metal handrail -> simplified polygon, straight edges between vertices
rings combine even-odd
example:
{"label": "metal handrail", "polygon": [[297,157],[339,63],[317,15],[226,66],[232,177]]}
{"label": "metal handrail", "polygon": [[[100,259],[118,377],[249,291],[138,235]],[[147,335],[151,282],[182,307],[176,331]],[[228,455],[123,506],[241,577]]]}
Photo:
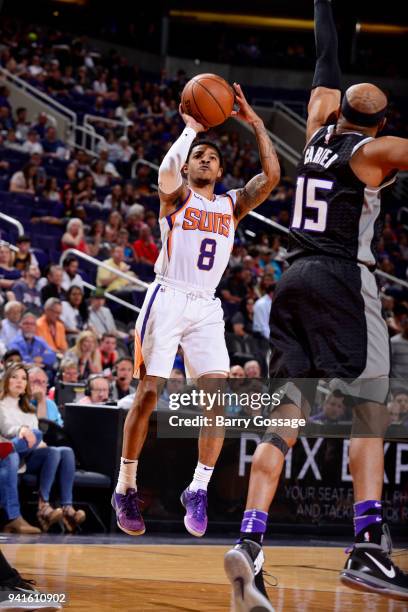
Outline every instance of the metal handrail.
{"label": "metal handrail", "polygon": [[1,212],[0,213],[0,219],[15,226],[17,229],[19,237],[20,236],[24,235],[24,228],[21,222]]}
{"label": "metal handrail", "polygon": [[[106,298],[119,304],[135,312],[140,313],[141,309],[140,308],[121,299],[114,295],[109,292],[105,291],[104,294],[104,298]],[[98,288],[94,285],[83,280],[82,284],[89,289],[94,290]]]}
{"label": "metal handrail", "polygon": [[90,114],[85,114],[83,120],[83,125],[90,129],[95,130],[94,125],[93,127],[92,122],[97,123],[104,123],[108,125],[115,126],[123,127],[124,131],[122,135],[127,136],[128,127],[134,123],[130,120],[126,122],[122,120],[118,119],[113,119]]}
{"label": "metal handrail", "polygon": [[[96,151],[96,141],[103,144],[106,142],[104,138],[101,135],[97,134],[94,128],[89,128],[88,126],[84,126],[76,125],[75,130],[75,135],[80,134],[80,141],[78,144],[75,137],[71,143],[74,147],[86,150],[87,153],[95,157],[99,157]],[[91,141],[91,147],[89,150],[86,145],[86,138],[89,137]]]}
{"label": "metal handrail", "polygon": [[[273,142],[275,149],[291,163],[296,167],[301,157],[300,153],[299,153],[274,133],[267,129],[266,131]],[[253,133],[251,128],[249,124],[238,118],[233,118],[242,126],[249,132]]]}
{"label": "metal handrail", "polygon": [[33,86],[23,79],[15,75],[3,67],[0,67],[0,74],[4,75],[5,78],[11,81],[20,88],[29,92],[30,94],[39,99],[49,106],[53,106],[54,107],[69,118],[72,124],[71,129],[77,125],[77,116],[75,112],[60,103],[50,96],[39,89]]}
{"label": "metal handrail", "polygon": [[144,282],[110,266],[103,262],[95,258],[76,249],[66,249],[62,254],[60,260],[60,265],[62,265],[64,260],[67,255],[71,254],[76,256],[77,258],[85,260],[97,266],[97,267],[101,267],[117,275],[118,276],[127,280],[132,284],[138,285],[144,289],[148,289],[149,284]]}

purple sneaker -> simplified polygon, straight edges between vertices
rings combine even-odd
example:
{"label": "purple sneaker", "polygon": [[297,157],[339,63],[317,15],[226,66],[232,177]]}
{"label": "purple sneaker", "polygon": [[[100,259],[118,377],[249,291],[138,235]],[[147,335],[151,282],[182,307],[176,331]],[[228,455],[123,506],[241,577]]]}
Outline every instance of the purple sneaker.
{"label": "purple sneaker", "polygon": [[197,491],[191,491],[187,488],[182,494],[180,500],[187,512],[184,518],[184,523],[186,528],[189,533],[197,537],[202,537],[205,533],[208,521],[207,516],[207,491],[200,489]]}
{"label": "purple sneaker", "polygon": [[136,490],[133,488],[128,488],[125,495],[113,492],[111,503],[116,513],[118,527],[127,534],[135,536],[145,534],[145,525],[139,507],[139,499]]}

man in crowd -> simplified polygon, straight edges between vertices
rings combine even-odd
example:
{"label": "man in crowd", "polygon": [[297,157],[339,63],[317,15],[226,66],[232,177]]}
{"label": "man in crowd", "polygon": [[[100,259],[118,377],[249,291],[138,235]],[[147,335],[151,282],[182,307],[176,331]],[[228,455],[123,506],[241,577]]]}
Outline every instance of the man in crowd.
{"label": "man in crowd", "polygon": [[62,306],[61,302],[58,298],[52,297],[47,300],[44,305],[44,313],[37,321],[37,334],[42,337],[54,352],[62,355],[68,348],[68,344],[66,338],[65,328],[60,319],[62,312]]}
{"label": "man in crowd", "polygon": [[61,286],[67,292],[71,286],[75,286],[79,287],[83,291],[84,289],[82,276],[78,273],[79,263],[77,257],[74,255],[68,255],[64,258],[63,265],[63,274]]}
{"label": "man in crowd", "polygon": [[37,314],[42,311],[42,305],[40,293],[36,287],[37,282],[40,277],[40,271],[37,265],[31,264],[27,269],[22,272],[23,278],[15,283],[12,288],[12,289],[17,301],[23,304],[28,309]]}
{"label": "man in crowd", "polygon": [[13,300],[6,303],[4,310],[4,318],[1,323],[0,340],[7,346],[13,340],[20,330],[19,323],[25,308],[23,304]]}
{"label": "man in crowd", "polygon": [[115,363],[114,370],[115,381],[112,388],[112,400],[117,400],[136,392],[136,387],[130,383],[132,383],[134,367],[133,359],[129,357],[122,357]]}
{"label": "man in crowd", "polygon": [[91,292],[89,314],[89,323],[95,331],[98,337],[100,337],[105,333],[109,333],[117,337],[128,338],[127,334],[118,330],[114,319],[110,309],[105,306],[106,301],[105,296],[105,290],[98,288]]}
{"label": "man in crowd", "polygon": [[30,312],[26,312],[22,317],[20,325],[20,330],[14,339],[8,346],[9,349],[15,349],[19,351],[24,362],[28,364],[37,365],[48,369],[52,369],[56,361],[56,355],[53,349],[47,343],[44,339],[36,335],[36,316]]}
{"label": "man in crowd", "polygon": [[267,285],[265,294],[255,302],[254,306],[253,323],[253,330],[254,334],[259,334],[268,340],[269,340],[270,334],[269,320],[271,311],[273,294],[275,287],[275,282],[272,281]]}
{"label": "man in crowd", "polygon": [[149,265],[154,266],[155,263],[159,254],[159,251],[154,241],[152,236],[151,229],[147,226],[141,228],[139,235],[139,239],[134,242],[133,247],[137,263],[145,264]]}
{"label": "man in crowd", "polygon": [[346,409],[344,403],[344,396],[339,390],[335,390],[327,396],[323,404],[321,411],[311,417],[312,421],[324,424],[333,423],[344,420],[346,417]]}
{"label": "man in crowd", "polygon": [[76,402],[81,405],[100,404],[108,403],[110,390],[108,380],[102,375],[95,374],[89,377],[87,393],[80,401]]}
{"label": "man in crowd", "polygon": [[62,286],[63,278],[63,270],[61,266],[55,265],[51,265],[47,274],[47,278],[48,282],[41,290],[41,299],[44,304],[50,297],[57,298],[60,300],[65,298],[65,291]]}
{"label": "man in crowd", "polygon": [[[99,267],[97,275],[97,285],[109,292],[115,292],[120,291],[128,287],[131,283],[131,281],[119,276],[114,272],[111,272],[101,267]],[[103,263],[130,276],[134,276],[134,273],[130,271],[130,266],[124,262],[124,251],[123,247],[115,247],[112,252],[112,257],[104,261]]]}

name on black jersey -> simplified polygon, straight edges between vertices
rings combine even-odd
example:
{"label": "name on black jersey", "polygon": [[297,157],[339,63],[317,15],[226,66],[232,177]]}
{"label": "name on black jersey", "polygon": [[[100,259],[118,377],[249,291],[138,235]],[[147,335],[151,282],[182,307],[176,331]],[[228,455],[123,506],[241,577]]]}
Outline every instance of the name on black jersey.
{"label": "name on black jersey", "polygon": [[307,164],[309,163],[318,164],[325,168],[329,168],[332,163],[338,158],[338,154],[334,154],[332,150],[328,148],[322,147],[309,146],[305,152],[304,163]]}

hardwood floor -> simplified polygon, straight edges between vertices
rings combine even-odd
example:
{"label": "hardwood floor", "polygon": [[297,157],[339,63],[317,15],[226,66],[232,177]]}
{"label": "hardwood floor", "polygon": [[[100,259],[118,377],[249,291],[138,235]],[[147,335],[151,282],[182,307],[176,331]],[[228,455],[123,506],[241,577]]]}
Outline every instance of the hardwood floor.
{"label": "hardwood floor", "polygon": [[[164,545],[81,545],[36,543],[32,544],[2,544],[3,551],[24,577],[35,578],[40,588],[53,593],[67,592],[68,602],[66,609],[72,612],[122,612],[174,611],[227,612],[229,608],[229,587],[223,571],[223,556],[228,548],[224,546]],[[277,579],[277,586],[267,587],[276,612],[343,612],[347,610],[354,612],[407,612],[408,604],[374,595],[356,592],[342,586],[338,580],[338,570],[343,566],[346,556],[341,548],[307,547],[266,547],[266,570]],[[408,569],[408,558],[401,554],[397,563],[403,568]]]}

